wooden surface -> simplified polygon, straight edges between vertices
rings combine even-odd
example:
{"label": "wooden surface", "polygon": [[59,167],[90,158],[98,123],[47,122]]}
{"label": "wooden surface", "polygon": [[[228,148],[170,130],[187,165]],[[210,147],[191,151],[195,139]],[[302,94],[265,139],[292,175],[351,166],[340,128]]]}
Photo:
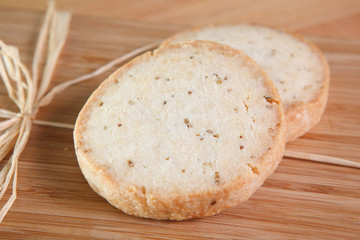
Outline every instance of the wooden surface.
{"label": "wooden surface", "polygon": [[[360,39],[360,0],[354,0],[244,0],[138,0],[134,1],[128,0],[58,0],[57,5],[59,9],[70,11],[77,15],[93,16],[140,21],[144,22],[155,23],[173,24],[182,26],[191,25],[196,25],[212,23],[230,23],[247,22],[265,24],[273,26],[295,30],[307,35],[341,38],[356,39]],[[0,0],[0,6],[9,8],[35,10],[44,10],[47,0]]]}
{"label": "wooden surface", "polygon": [[[91,190],[81,173],[75,156],[71,130],[33,125],[30,139],[19,163],[18,198],[0,226],[0,239],[63,238],[138,239],[143,238],[216,239],[253,238],[272,239],[360,239],[360,170],[356,169],[285,158],[276,171],[247,202],[227,210],[216,216],[182,222],[158,221],[131,217],[113,207]],[[288,145],[287,149],[339,157],[360,162],[360,48],[359,1],[321,1],[330,3],[310,8],[309,2],[298,4],[301,14],[293,11],[296,16],[289,14],[289,21],[283,16],[273,19],[267,19],[275,10],[265,2],[257,6],[258,10],[271,9],[261,18],[258,11],[259,22],[299,30],[323,50],[330,64],[331,72],[331,82],[329,102],[321,122],[303,137]],[[254,22],[250,15],[238,16],[225,14],[211,18],[211,9],[215,9],[215,3],[211,1],[207,10],[203,0],[193,6],[199,8],[203,6],[202,19],[189,12],[189,19],[185,19],[186,14],[184,8],[175,9],[173,3],[167,6],[174,11],[173,22],[169,13],[162,14],[162,19],[155,21],[156,14],[143,15],[132,5],[124,8],[138,13],[124,15],[128,20],[115,19],[111,7],[114,1],[109,1],[108,7],[103,7],[113,19],[101,16],[84,16],[80,9],[84,1],[74,1],[74,12],[80,12],[73,19],[69,36],[55,73],[54,83],[59,83],[89,72],[112,59],[141,46],[164,38],[188,25],[206,22],[232,22],[246,20]],[[15,5],[26,1],[0,1],[0,38],[7,43],[19,46],[23,61],[29,65],[43,14],[34,10],[38,5]],[[54,102],[40,110],[37,119],[67,123],[72,123],[89,95],[110,72],[88,82],[77,85],[57,97]],[[6,95],[4,86],[0,84],[0,106],[15,110]],[[318,19],[306,22],[304,15],[313,17],[313,13],[321,13]],[[290,6],[282,1],[273,1],[279,6],[284,3],[283,12]],[[248,0],[246,7],[252,9],[256,6]],[[230,5],[225,0],[223,9]],[[164,1],[154,1],[157,6]],[[84,15],[92,15],[90,10]],[[217,13],[222,14],[221,7]]]}

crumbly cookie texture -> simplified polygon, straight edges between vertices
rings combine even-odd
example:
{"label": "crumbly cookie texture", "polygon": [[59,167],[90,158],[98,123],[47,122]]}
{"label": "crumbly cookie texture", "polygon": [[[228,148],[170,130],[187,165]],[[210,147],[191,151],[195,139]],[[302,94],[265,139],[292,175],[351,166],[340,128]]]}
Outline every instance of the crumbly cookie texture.
{"label": "crumbly cookie texture", "polygon": [[321,52],[312,44],[299,35],[277,30],[262,26],[242,24],[240,25],[230,25],[206,26],[179,33],[164,41],[163,46],[178,42],[186,41],[195,39],[215,41],[239,49],[252,58],[267,72],[277,87],[281,97],[286,113],[286,117],[288,126],[287,135],[287,141],[292,141],[305,133],[317,123],[319,122],[325,108],[328,96],[329,78],[329,68],[326,60]]}
{"label": "crumbly cookie texture", "polygon": [[112,204],[128,214],[147,218],[160,219],[181,220],[212,215],[248,199],[251,195],[275,169],[282,157],[286,140],[285,118],[280,98],[274,84],[255,62],[240,51],[218,43],[203,41],[195,41],[168,46],[145,54],[135,59],[118,70],[102,83],[89,99],[79,114],[74,131],[74,140],[79,164],[84,175],[92,188]]}

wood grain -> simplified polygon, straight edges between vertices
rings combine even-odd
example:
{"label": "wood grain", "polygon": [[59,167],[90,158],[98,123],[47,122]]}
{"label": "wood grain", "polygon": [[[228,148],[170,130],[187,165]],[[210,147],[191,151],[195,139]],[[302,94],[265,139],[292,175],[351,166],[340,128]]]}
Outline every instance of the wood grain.
{"label": "wood grain", "polygon": [[[268,25],[280,28],[285,28],[293,30],[309,35],[328,37],[339,37],[353,39],[360,39],[360,5],[359,0],[273,0],[183,0],[138,0],[134,1],[124,0],[58,0],[57,5],[59,9],[70,11],[77,15],[94,16],[146,22],[182,25],[197,25],[213,23],[231,23],[248,22]],[[44,11],[47,0],[0,0],[0,6],[11,8]]]}
{"label": "wood grain", "polygon": [[[91,190],[81,173],[75,156],[71,130],[40,126],[34,126],[28,144],[19,162],[18,199],[0,226],[0,239],[87,239],[91,238],[108,239],[162,239],[166,238],[183,239],[237,239],[242,238],[289,239],[357,239],[360,235],[360,170],[356,169],[285,158],[276,171],[247,202],[227,210],[216,216],[182,222],[158,221],[131,217],[116,209]],[[310,37],[324,52],[330,64],[331,72],[331,82],[329,102],[321,122],[306,135],[287,146],[289,150],[301,151],[334,156],[360,162],[360,40],[338,38]],[[143,45],[162,39],[185,27],[160,23],[110,19],[98,17],[74,16],[69,37],[54,76],[54,83],[59,83],[89,72],[110,60]],[[22,58],[26,63],[30,62],[42,18],[39,12],[23,10],[0,9],[0,38],[10,44],[20,46]],[[82,106],[90,94],[109,73],[107,73],[88,82],[77,85],[57,97],[52,104],[41,109],[37,119],[67,123],[73,123]],[[0,85],[0,105],[15,110],[7,98],[3,85]]]}

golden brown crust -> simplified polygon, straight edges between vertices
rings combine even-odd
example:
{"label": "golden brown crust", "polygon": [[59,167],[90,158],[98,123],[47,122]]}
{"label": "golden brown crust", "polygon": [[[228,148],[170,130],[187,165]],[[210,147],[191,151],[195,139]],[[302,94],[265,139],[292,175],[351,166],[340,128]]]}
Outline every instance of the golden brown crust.
{"label": "golden brown crust", "polygon": [[[114,177],[109,169],[96,163],[96,160],[91,157],[88,153],[83,151],[85,144],[82,140],[82,134],[86,127],[85,123],[93,102],[96,102],[97,98],[103,94],[107,87],[111,87],[115,78],[124,73],[135,64],[141,61],[146,61],[153,55],[161,54],[169,48],[165,48],[154,51],[154,53],[147,53],[138,57],[122,67],[110,76],[91,96],[80,113],[76,122],[74,133],[74,138],[77,157],[82,172],[92,188],[96,192],[108,200],[113,205],[128,214],[141,217],[165,220],[182,220],[213,215],[227,208],[246,201],[275,169],[281,160],[283,155],[286,138],[285,122],[284,111],[276,88],[274,84],[263,70],[251,59],[238,50],[213,42],[196,41],[186,43],[195,47],[199,47],[205,44],[209,49],[218,50],[231,56],[236,55],[245,59],[250,66],[263,76],[265,84],[279,103],[275,105],[277,109],[279,122],[277,132],[274,136],[274,143],[271,147],[264,155],[260,157],[260,164],[258,168],[259,175],[254,174],[250,171],[246,177],[240,176],[234,181],[221,186],[206,192],[194,192],[188,195],[179,195],[175,193],[165,196],[159,193],[146,191],[138,186],[115,182]],[[171,48],[180,48],[181,44],[169,46]]]}
{"label": "golden brown crust", "polygon": [[327,103],[328,97],[330,78],[330,73],[329,66],[326,59],[322,53],[317,46],[310,42],[300,35],[292,32],[287,32],[310,47],[312,51],[316,54],[321,61],[322,67],[323,69],[322,86],[317,96],[315,96],[313,100],[309,102],[291,106],[286,110],[285,114],[287,126],[287,142],[290,142],[305,134],[307,132],[320,121],[324,111]]}
{"label": "golden brown crust", "polygon": [[[329,66],[326,59],[322,53],[317,46],[312,43],[299,34],[285,30],[282,32],[286,32],[310,47],[313,53],[315,53],[321,61],[323,70],[322,87],[319,92],[317,96],[314,96],[313,100],[309,102],[305,102],[300,104],[295,104],[289,107],[288,108],[285,113],[287,128],[287,142],[293,141],[307,132],[319,122],[322,116],[325,109],[328,98],[330,75]],[[169,46],[176,39],[181,36],[191,33],[195,33],[205,28],[227,26],[236,26],[236,24],[231,25],[217,24],[210,24],[212,25],[207,25],[193,28],[182,32],[177,33],[171,36],[161,43],[160,48]],[[255,26],[266,27],[278,31],[280,30],[271,27],[254,24],[247,24],[251,26]]]}

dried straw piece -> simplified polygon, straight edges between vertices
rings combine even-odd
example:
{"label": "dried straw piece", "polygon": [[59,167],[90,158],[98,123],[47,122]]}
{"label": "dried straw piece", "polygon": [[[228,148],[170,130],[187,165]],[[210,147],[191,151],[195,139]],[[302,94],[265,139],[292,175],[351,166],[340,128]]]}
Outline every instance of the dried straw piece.
{"label": "dried straw piece", "polygon": [[360,164],[359,162],[355,162],[339,158],[321,155],[309,153],[285,150],[284,157],[293,158],[304,160],[319,162],[324,163],[337,165],[355,168],[360,168]]}
{"label": "dried straw piece", "polygon": [[63,12],[55,11],[51,23],[49,35],[49,40],[46,63],[43,74],[42,79],[38,90],[37,99],[35,100],[39,101],[45,93],[49,87],[54,70],[62,49],[65,43],[66,37],[68,33],[70,21],[70,12]]}
{"label": "dried straw piece", "polygon": [[35,119],[33,122],[35,124],[45,126],[49,126],[61,128],[74,129],[74,124],[61,123],[57,122],[46,121],[38,120]]}

